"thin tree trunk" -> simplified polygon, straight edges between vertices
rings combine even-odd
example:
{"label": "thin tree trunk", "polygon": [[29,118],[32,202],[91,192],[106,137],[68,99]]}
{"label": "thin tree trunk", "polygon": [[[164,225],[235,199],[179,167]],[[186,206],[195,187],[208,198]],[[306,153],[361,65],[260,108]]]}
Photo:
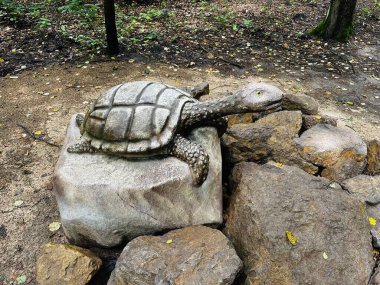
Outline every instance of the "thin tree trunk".
{"label": "thin tree trunk", "polygon": [[353,30],[353,22],[355,9],[357,0],[331,0],[329,9],[326,17],[312,32],[313,34],[318,35],[324,38],[329,39],[335,39],[341,41],[347,41]]}
{"label": "thin tree trunk", "polygon": [[106,32],[107,42],[108,52],[113,55],[119,53],[119,48],[117,34],[115,15],[115,5],[114,0],[105,0],[103,1],[104,5],[104,12],[105,22]]}

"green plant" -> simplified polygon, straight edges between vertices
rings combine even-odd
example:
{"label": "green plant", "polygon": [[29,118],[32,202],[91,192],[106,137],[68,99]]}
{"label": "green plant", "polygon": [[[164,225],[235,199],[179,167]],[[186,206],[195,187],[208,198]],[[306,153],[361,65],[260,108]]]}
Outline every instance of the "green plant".
{"label": "green plant", "polygon": [[37,23],[39,29],[42,30],[46,29],[46,28],[51,26],[52,24],[51,20],[46,18],[40,18]]}
{"label": "green plant", "polygon": [[169,16],[169,14],[167,10],[165,9],[152,9],[145,13],[144,12],[140,13],[138,18],[145,21],[150,22],[154,20],[160,19]]}
{"label": "green plant", "polygon": [[13,24],[17,25],[22,23],[24,21],[24,17],[27,11],[26,6],[24,5],[11,0],[0,0],[0,22],[4,22]]}
{"label": "green plant", "polygon": [[85,4],[84,5],[83,0],[66,0],[66,4],[58,8],[58,11],[62,13],[72,14],[85,18],[89,19],[87,18],[93,19],[98,16],[98,4]]}

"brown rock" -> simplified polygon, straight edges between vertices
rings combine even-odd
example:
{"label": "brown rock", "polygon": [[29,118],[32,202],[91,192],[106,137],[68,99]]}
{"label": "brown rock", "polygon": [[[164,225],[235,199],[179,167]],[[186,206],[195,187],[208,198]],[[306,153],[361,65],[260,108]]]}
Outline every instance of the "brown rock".
{"label": "brown rock", "polygon": [[[367,284],[373,265],[370,229],[364,205],[345,191],[329,187],[332,183],[327,179],[310,175],[296,167],[288,166],[277,167],[272,165],[259,165],[252,163],[241,163],[235,166],[232,175],[233,194],[227,214],[225,233],[233,243],[239,255],[243,260],[246,279],[244,284],[267,285],[277,284],[286,285],[300,284],[317,285],[332,285],[341,284],[350,285]],[[296,238],[293,245],[287,237],[287,231]]]}
{"label": "brown rock", "polygon": [[293,95],[295,94],[285,94],[283,100],[283,104],[282,106],[284,110],[298,110],[302,111],[302,113],[310,115],[317,115],[318,113],[319,105],[317,101],[313,98],[309,96],[301,94]]}
{"label": "brown rock", "polygon": [[318,124],[328,124],[336,127],[337,125],[337,119],[329,116],[311,115],[303,115],[302,117],[303,123],[302,127],[306,130]]}
{"label": "brown rock", "polygon": [[207,82],[203,82],[201,83],[196,85],[191,88],[189,93],[195,98],[198,99],[202,96],[204,95],[208,95],[210,90],[209,89],[209,83]]}
{"label": "brown rock", "polygon": [[40,254],[37,259],[36,272],[36,277],[38,285],[50,285],[54,284],[65,285],[78,285],[87,284],[98,270],[102,263],[101,259],[94,255],[91,251],[75,246],[63,244],[55,244],[49,243],[42,246]]}
{"label": "brown rock", "polygon": [[138,285],[161,284],[186,285],[190,284],[205,285],[231,284],[242,267],[242,263],[228,239],[219,231],[203,226],[195,226],[172,231],[162,236],[141,236],[131,241],[124,249],[116,264],[116,266],[108,285]]}
{"label": "brown rock", "polygon": [[352,178],[342,181],[342,187],[358,199],[364,203],[368,203],[373,205],[380,204],[380,175],[378,176],[359,175]]}
{"label": "brown rock", "polygon": [[368,166],[367,168],[369,173],[372,175],[380,174],[380,141],[378,140],[373,140],[368,143]]}
{"label": "brown rock", "polygon": [[302,121],[301,111],[282,111],[267,115],[254,123],[248,124],[241,124],[234,125],[227,130],[226,134],[222,137],[222,141],[225,151],[227,161],[233,164],[244,161],[263,162],[270,160],[290,165],[297,165],[306,171],[313,174],[317,172],[318,168],[307,162],[302,158],[294,141],[301,129]]}
{"label": "brown rock", "polygon": [[302,153],[303,158],[312,164],[317,165],[323,168],[321,175],[331,180],[339,181],[353,177],[363,172],[365,168],[366,164],[367,148],[365,143],[360,136],[350,129],[346,128],[339,128],[329,125],[323,124],[319,124],[304,132],[299,139],[295,140]]}

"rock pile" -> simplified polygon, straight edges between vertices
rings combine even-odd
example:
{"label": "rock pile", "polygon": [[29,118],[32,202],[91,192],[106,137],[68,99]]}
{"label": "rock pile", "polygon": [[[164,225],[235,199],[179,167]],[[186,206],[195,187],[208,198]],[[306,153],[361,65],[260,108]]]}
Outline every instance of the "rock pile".
{"label": "rock pile", "polygon": [[[211,202],[219,199],[210,196],[201,211],[196,205],[204,202],[204,189],[190,190],[184,195],[181,182],[168,193],[160,190],[161,185],[152,185],[152,191],[141,195],[151,202],[143,207],[146,215],[153,213],[156,206],[164,201],[169,216],[158,218],[172,221],[176,219],[189,221],[173,227],[184,227],[154,236],[146,236],[143,229],[138,229],[125,240],[127,244],[120,255],[107,285],[131,284],[135,285],[166,284],[180,285],[253,284],[257,285],[274,284],[292,285],[297,284],[345,284],[349,285],[366,284],[374,285],[379,283],[380,222],[380,142],[376,140],[367,143],[351,129],[339,127],[336,119],[318,114],[318,104],[314,99],[304,95],[286,95],[282,111],[261,116],[255,113],[233,116],[229,120],[229,127],[222,139],[223,161],[226,172],[225,181],[231,195],[224,213],[225,223],[219,230],[204,226],[184,226],[217,220],[214,214],[207,216],[204,222],[194,218],[218,212],[220,208]],[[101,264],[100,260],[84,250],[65,245],[47,245],[42,250],[37,263],[37,278],[40,284],[87,284]],[[192,89],[197,97],[208,93],[208,84],[203,84]],[[211,138],[202,133],[193,135],[205,144]],[[189,199],[194,206],[181,209],[181,199]],[[216,152],[220,152],[217,140],[206,147]],[[127,200],[136,203],[137,193],[132,191]],[[167,174],[180,173],[182,165],[178,164],[177,170]],[[110,243],[120,242],[120,234],[111,232],[118,239]],[[147,222],[159,225],[150,215]],[[94,277],[90,284],[101,284]],[[50,259],[52,255],[59,256],[59,261]],[[107,246],[107,238],[98,238]],[[215,168],[215,177],[219,177],[219,169]],[[103,190],[95,189],[98,196]],[[126,208],[116,206],[115,211]],[[51,270],[58,273],[52,277]],[[71,203],[81,204],[74,199]],[[199,99],[206,100],[207,95]],[[78,226],[74,220],[73,227]],[[65,281],[55,283],[59,279]]]}

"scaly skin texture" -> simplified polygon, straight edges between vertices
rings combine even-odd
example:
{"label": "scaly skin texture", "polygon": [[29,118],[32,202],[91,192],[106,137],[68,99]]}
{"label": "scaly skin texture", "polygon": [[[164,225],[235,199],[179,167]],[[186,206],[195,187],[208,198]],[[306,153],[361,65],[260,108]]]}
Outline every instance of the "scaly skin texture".
{"label": "scaly skin texture", "polygon": [[193,179],[195,185],[201,185],[207,177],[208,174],[209,158],[204,150],[201,145],[189,140],[178,134],[174,138],[168,149],[169,154],[174,156],[182,160],[188,164],[190,168],[192,173]]}

